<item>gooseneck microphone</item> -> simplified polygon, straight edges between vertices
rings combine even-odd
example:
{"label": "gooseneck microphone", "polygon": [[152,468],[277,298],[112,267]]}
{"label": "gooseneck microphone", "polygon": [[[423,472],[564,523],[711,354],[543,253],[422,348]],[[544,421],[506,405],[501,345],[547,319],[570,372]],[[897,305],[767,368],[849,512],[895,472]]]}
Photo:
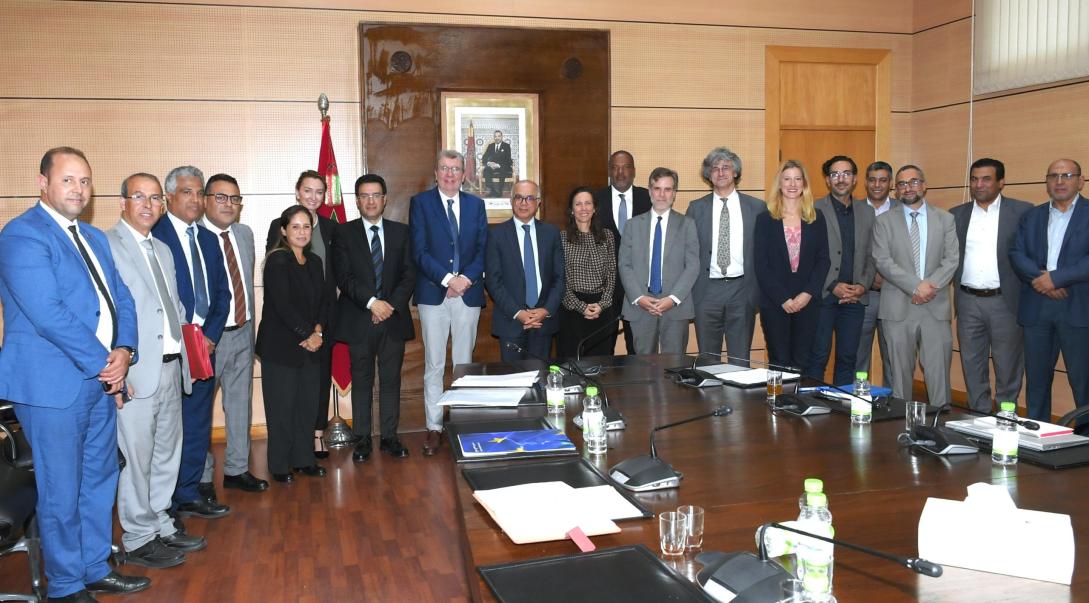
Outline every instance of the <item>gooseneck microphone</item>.
{"label": "gooseneck microphone", "polygon": [[974,454],[979,451],[979,447],[966,437],[952,429],[938,424],[941,413],[950,409],[951,405],[946,403],[937,408],[931,425],[916,425],[910,434],[904,432],[898,436],[898,442],[904,445],[917,447],[921,450],[935,455],[942,456],[966,454]]}
{"label": "gooseneck microphone", "polygon": [[[611,328],[617,328],[617,334],[624,333],[623,323],[619,323],[615,320],[609,321],[593,331],[578,342],[576,348],[576,359],[571,363],[574,368],[581,359],[581,354],[586,343]],[[584,376],[589,375],[595,375],[599,374],[601,370],[601,366],[593,366],[586,369],[578,369]]]}
{"label": "gooseneck microphone", "polygon": [[655,435],[658,431],[703,419],[719,416],[725,416],[732,413],[732,407],[724,404],[711,412],[655,427],[650,432],[650,454],[631,458],[617,464],[609,470],[610,477],[626,489],[637,492],[642,492],[679,487],[683,475],[656,455]]}
{"label": "gooseneck microphone", "polygon": [[[1021,419],[1019,416],[1012,419],[1005,417],[1001,417],[1006,420],[1009,420],[1026,429],[1032,431],[1036,431],[1040,429],[1039,423],[1028,419]],[[955,406],[959,410],[963,410],[975,415],[999,418],[997,413],[979,411],[966,406]],[[951,409],[952,405],[948,403],[941,408],[946,409]]]}
{"label": "gooseneck microphone", "polygon": [[761,558],[767,560],[767,554],[763,536],[767,528],[771,527],[791,532],[867,554],[873,556],[891,561],[909,569],[919,574],[937,578],[943,575],[943,566],[924,559],[898,556],[855,544],[835,538],[831,538],[795,528],[786,526],[775,521],[761,526],[760,531],[759,546]]}

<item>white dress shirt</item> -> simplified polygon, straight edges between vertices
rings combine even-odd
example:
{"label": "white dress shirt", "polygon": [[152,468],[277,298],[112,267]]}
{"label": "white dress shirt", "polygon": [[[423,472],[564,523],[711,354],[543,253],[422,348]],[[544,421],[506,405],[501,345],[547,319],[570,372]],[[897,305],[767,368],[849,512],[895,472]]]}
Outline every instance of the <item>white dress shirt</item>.
{"label": "white dress shirt", "polygon": [[626,213],[625,218],[625,223],[631,220],[633,209],[633,200],[634,186],[629,186],[628,190],[624,191],[619,191],[614,187],[610,185],[610,191],[612,198],[612,210],[613,223],[619,227],[620,221],[620,216],[619,212],[620,204],[620,194],[624,195]]}
{"label": "white dress shirt", "polygon": [[[230,309],[225,327],[233,327],[238,326],[235,318],[234,301],[236,293],[230,277],[230,272],[225,247],[220,233],[227,232],[233,248],[241,277],[245,278],[241,261],[240,249],[238,241],[232,227],[225,230],[219,228],[205,217],[202,221],[203,225],[215,235],[220,246],[223,258],[223,265],[231,295],[231,302]],[[246,320],[250,322],[253,318],[249,311],[249,295],[243,285],[243,296],[246,303]],[[314,231],[320,230],[315,226]]]}
{"label": "white dress shirt", "polygon": [[875,206],[873,203],[874,202],[867,197],[867,202],[874,211],[876,216],[883,214],[891,208],[891,198],[887,196],[883,203]]}
{"label": "white dress shirt", "polygon": [[[113,319],[106,299],[95,282],[94,277],[88,268],[88,276],[91,280],[92,287],[98,298],[100,310],[96,327],[96,337],[107,350],[111,349],[113,333]],[[72,232],[68,229],[75,224],[79,232],[79,226],[77,221],[68,219],[40,200],[38,205],[43,209],[54,219],[71,241],[82,262],[82,258]],[[91,259],[93,265],[103,283],[108,287],[108,283],[104,277],[104,272],[93,248],[84,236],[80,235],[81,241]]]}
{"label": "white dress shirt", "polygon": [[[159,288],[156,284],[154,291],[159,299],[162,310],[162,338],[163,344],[162,351],[163,355],[180,353],[181,345],[179,340],[173,337],[169,317],[171,313],[176,314],[177,309],[173,300],[163,299],[159,292]],[[141,253],[137,254],[143,259],[144,264],[152,276],[152,282],[154,282],[154,272],[142,241],[154,241],[153,237],[149,234],[145,236],[134,229],[128,222],[121,220],[136,242]],[[159,270],[167,279],[167,273],[159,261]]]}
{"label": "white dress shirt", "polygon": [[1000,279],[997,258],[997,244],[999,221],[999,212],[1002,198],[1000,194],[986,209],[974,201],[966,236],[963,269],[961,281],[963,285],[975,289],[996,289],[1000,287]]}
{"label": "white dress shirt", "polygon": [[[197,286],[203,287],[211,305],[210,293],[207,287],[208,270],[199,243],[199,227],[196,237],[196,248],[199,257],[195,259],[191,257],[189,242],[187,231],[190,226],[171,213],[168,212],[166,215],[176,232],[179,239],[180,245],[187,263],[187,270],[192,280],[194,272],[192,268],[194,260],[201,262],[202,271],[205,276],[205,282],[201,283],[193,283],[194,291]],[[192,323],[203,326],[206,317],[197,314],[194,308]]]}
{"label": "white dress shirt", "polygon": [[[740,204],[739,193],[735,190],[724,198],[716,194],[713,197],[712,213],[711,258],[709,273],[711,280],[726,277],[732,278],[744,276],[744,236],[743,219]],[[730,213],[730,248],[729,252],[730,262],[725,275],[715,260],[718,256],[718,250],[721,213],[724,205]]]}

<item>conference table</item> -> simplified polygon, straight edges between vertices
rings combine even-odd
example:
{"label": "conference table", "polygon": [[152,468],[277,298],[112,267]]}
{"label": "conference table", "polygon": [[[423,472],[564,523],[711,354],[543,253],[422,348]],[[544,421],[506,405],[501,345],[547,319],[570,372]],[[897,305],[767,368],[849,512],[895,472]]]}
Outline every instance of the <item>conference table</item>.
{"label": "conference table", "polygon": [[[903,431],[903,419],[853,426],[845,413],[802,417],[769,410],[763,386],[751,390],[728,386],[699,389],[685,388],[664,377],[664,369],[693,363],[690,355],[583,358],[581,365],[599,362],[606,368],[597,379],[626,420],[626,430],[608,432],[608,454],[584,457],[607,475],[608,468],[623,460],[648,453],[650,431],[656,426],[709,412],[726,403],[733,412],[657,432],[656,453],[684,475],[679,488],[633,495],[655,515],[688,503],[705,508],[704,551],[756,551],[753,532],[763,523],[796,519],[804,478],[821,477],[838,538],[901,556],[917,557],[917,524],[928,497],[964,500],[969,485],[979,482],[1005,485],[1019,508],[1071,515],[1076,543],[1076,565],[1071,586],[946,566],[942,578],[923,577],[891,562],[837,546],[835,553],[834,593],[839,601],[1089,601],[1089,564],[1086,534],[1089,529],[1089,466],[1054,471],[1022,461],[1013,467],[994,466],[988,453],[943,458],[897,444],[897,435]],[[496,600],[476,567],[578,553],[572,540],[514,545],[474,498],[461,470],[486,463],[453,464],[464,557],[473,601]],[[657,519],[632,519],[618,522],[622,532],[592,538],[597,549],[642,544],[659,555]],[[544,405],[522,405],[515,409],[450,409],[447,421],[455,423],[501,417],[545,415]],[[499,374],[545,367],[532,359],[518,364],[469,364],[456,366],[454,378],[468,374]],[[581,431],[571,423],[581,410],[580,396],[567,396],[565,432],[582,451]],[[692,579],[700,567],[690,553],[682,558],[662,558],[671,568]],[[487,467],[530,462],[529,460],[487,461]]]}

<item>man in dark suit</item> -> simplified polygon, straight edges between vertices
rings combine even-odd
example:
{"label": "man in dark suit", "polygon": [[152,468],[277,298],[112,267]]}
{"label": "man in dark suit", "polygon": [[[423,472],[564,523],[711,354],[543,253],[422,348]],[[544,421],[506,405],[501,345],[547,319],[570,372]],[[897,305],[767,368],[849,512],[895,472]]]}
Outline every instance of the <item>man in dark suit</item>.
{"label": "man in dark suit", "polygon": [[[226,429],[226,445],[223,468],[223,487],[259,493],[268,489],[268,483],[249,472],[255,333],[254,281],[255,249],[253,233],[249,226],[239,223],[243,200],[237,180],[226,174],[215,174],[206,182],[205,209],[202,225],[215,236],[220,247],[230,293],[229,310],[223,333],[219,342],[215,370],[216,388],[220,391]],[[209,450],[201,480],[202,484],[212,484],[216,458]]]}
{"label": "man in dark suit", "polygon": [[10,400],[33,451],[38,494],[36,510],[51,601],[95,601],[88,592],[132,593],[149,587],[150,579],[118,575],[108,566],[112,529],[112,510],[118,479],[116,409],[114,395],[122,390],[130,365],[139,360],[135,351],[138,344],[137,319],[133,300],[116,267],[104,233],[77,219],[92,198],[92,171],[82,151],[62,146],[45,152],[40,164],[40,202],[8,223],[0,235],[0,300],[3,306],[4,341],[0,349],[0,399]]}
{"label": "man in dark suit", "polygon": [[439,448],[443,413],[438,403],[442,393],[447,343],[452,338],[452,361],[454,365],[471,362],[480,312],[485,302],[483,278],[487,235],[487,219],[483,200],[459,189],[465,177],[463,154],[453,150],[443,150],[437,155],[435,175],[437,186],[414,196],[410,202],[410,228],[413,258],[417,269],[414,299],[418,307],[425,356],[424,393],[427,433],[423,449],[424,456],[434,455]]}
{"label": "man in dark suit", "polygon": [[511,177],[513,172],[512,151],[510,143],[503,140],[503,133],[499,130],[495,130],[493,142],[485,150],[481,158],[483,167],[482,174],[487,187],[487,196],[494,198],[500,198],[504,196],[503,189],[504,180]]}
{"label": "man in dark suit", "polygon": [[[626,225],[630,219],[650,210],[651,204],[648,188],[633,186],[636,173],[633,156],[626,150],[617,150],[609,158],[610,186],[597,190],[593,195],[597,208],[597,216],[602,226],[612,232],[616,247],[614,256],[619,258],[619,250]],[[626,351],[630,356],[635,354],[633,334],[630,323],[621,316]],[[625,297],[623,286],[618,277],[614,290],[614,299],[612,307],[619,316]]]}
{"label": "man in dark suit", "polygon": [[[316,212],[325,201],[327,189],[326,184],[321,174],[313,170],[306,170],[301,173],[297,180],[295,188],[295,197],[297,202],[309,210],[313,221],[319,226],[312,231],[311,251],[321,259],[327,285],[335,279],[332,263],[332,248],[337,222]],[[321,350],[317,352],[319,363],[319,386],[317,415],[315,421],[315,456],[321,460],[328,457],[322,438],[328,425],[329,415],[329,404],[332,382],[332,340],[326,340]],[[280,226],[278,217],[271,220],[266,239],[266,254],[276,247],[280,237]]]}
{"label": "man in dark suit", "polygon": [[835,342],[835,366],[832,380],[836,385],[853,384],[858,348],[867,300],[867,293],[874,278],[875,270],[872,254],[872,234],[875,217],[873,209],[864,201],[854,200],[852,194],[856,182],[857,166],[851,157],[837,155],[824,162],[822,169],[830,194],[816,201],[815,208],[822,213],[827,231],[828,251],[831,263],[823,285],[819,316],[813,348],[806,371],[808,375],[823,379],[834,336]]}
{"label": "man in dark suit", "polygon": [[738,191],[736,187],[742,176],[741,159],[726,147],[717,147],[703,159],[701,175],[712,186],[713,192],[692,202],[685,214],[695,221],[699,244],[700,272],[692,291],[695,310],[695,326],[699,351],[721,354],[724,338],[728,355],[747,360],[750,356],[758,299],[758,290],[753,261],[753,231],[757,214],[767,210],[763,201]]}
{"label": "man in dark suit", "polygon": [[339,226],[333,250],[335,276],[341,293],[336,306],[336,319],[332,337],[349,345],[351,359],[353,432],[358,439],[352,458],[356,462],[368,461],[372,448],[372,394],[377,360],[379,383],[380,449],[397,458],[407,458],[408,452],[396,435],[399,420],[401,375],[406,341],[414,339],[414,328],[409,306],[416,275],[411,253],[408,225],[383,219],[387,190],[385,179],[375,174],[365,174],[355,182],[356,199],[361,218]]}
{"label": "man in dark suit", "polygon": [[[877,272],[865,297],[866,301],[855,370],[867,372],[872,382],[874,374],[871,365],[871,360],[874,336],[877,335],[882,366],[883,383],[887,388],[891,371],[885,335],[880,326],[878,317],[883,281],[881,274]],[[875,161],[866,168],[866,204],[875,212],[875,217],[897,207],[899,203],[889,195],[893,180],[893,169],[886,161]]]}
{"label": "man in dark suit", "polygon": [[[172,169],[165,180],[168,211],[152,229],[153,236],[167,245],[171,250],[176,270],[177,291],[186,310],[186,322],[201,325],[213,366],[215,362],[215,348],[222,335],[230,305],[231,295],[217,238],[198,222],[204,210],[204,177],[200,170],[190,165]],[[211,483],[200,484],[210,444],[215,379],[210,378],[192,383],[192,393],[183,397],[183,446],[177,486],[173,498],[175,512],[182,517],[193,515],[208,519],[222,517],[230,513],[230,507],[217,503],[214,487]]]}
{"label": "man in dark suit", "polygon": [[550,355],[552,338],[558,328],[558,311],[564,288],[565,269],[563,251],[558,228],[535,219],[540,200],[538,184],[529,180],[520,180],[513,186],[511,202],[513,218],[494,226],[489,235],[486,248],[486,287],[495,304],[492,316],[492,334],[499,338],[501,359],[506,362],[535,357],[546,358]]}
{"label": "man in dark suit", "polygon": [[[1003,196],[1005,170],[1002,162],[988,157],[973,162],[970,171],[970,193],[972,201],[952,208],[960,250],[960,261],[954,277],[954,303],[961,360],[969,405],[974,410],[991,413],[993,401],[1016,401],[1020,394],[1024,360],[1021,329],[1017,323],[1020,283],[1010,264],[1009,253],[1021,216],[1032,207],[1030,203]],[[991,396],[989,360],[994,361],[995,399]]]}
{"label": "man in dark suit", "polygon": [[1035,207],[1024,214],[1009,255],[1012,267],[1022,281],[1018,320],[1024,331],[1027,410],[1029,419],[1051,421],[1051,391],[1058,354],[1062,353],[1075,403],[1079,407],[1089,404],[1089,207],[1085,198],[1080,195],[1084,177],[1080,164],[1070,159],[1060,159],[1050,164],[1046,176],[1046,186],[1051,201]]}

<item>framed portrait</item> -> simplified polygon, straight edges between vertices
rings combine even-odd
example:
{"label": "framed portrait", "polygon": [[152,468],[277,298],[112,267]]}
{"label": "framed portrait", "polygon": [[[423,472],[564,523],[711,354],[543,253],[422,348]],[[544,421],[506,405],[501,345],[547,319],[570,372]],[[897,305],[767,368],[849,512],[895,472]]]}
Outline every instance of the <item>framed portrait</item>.
{"label": "framed portrait", "polygon": [[443,91],[441,95],[442,113],[442,148],[455,149],[465,154],[466,162],[463,189],[484,199],[490,223],[511,218],[510,197],[513,184],[521,179],[531,179],[540,184],[538,95],[530,93],[476,93]]}

